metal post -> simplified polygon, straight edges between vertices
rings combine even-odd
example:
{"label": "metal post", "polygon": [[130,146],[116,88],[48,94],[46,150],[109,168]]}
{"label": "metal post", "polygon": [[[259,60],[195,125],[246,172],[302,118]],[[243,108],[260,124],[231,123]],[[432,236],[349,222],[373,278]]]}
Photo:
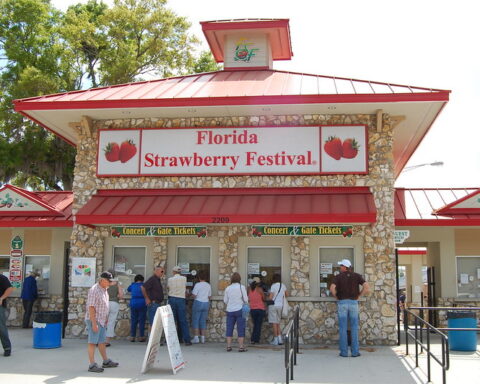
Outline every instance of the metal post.
{"label": "metal post", "polygon": [[406,313],[406,318],[404,318],[404,325],[405,337],[406,351],[406,355],[410,354],[409,353],[408,335],[409,335],[408,331],[409,327],[409,315],[410,314]]}
{"label": "metal post", "polygon": [[419,318],[415,317],[415,341],[416,339],[415,346],[415,357],[416,367],[418,367],[419,366],[418,361],[418,341],[417,343],[418,337],[418,319]]}
{"label": "metal post", "polygon": [[289,373],[290,368],[289,359],[289,336],[288,332],[285,336],[285,338],[284,342],[285,346],[284,351],[285,349],[285,354],[284,359],[285,357],[286,376],[286,384],[289,384],[290,372]]}
{"label": "metal post", "polygon": [[427,328],[427,364],[428,378],[428,382],[431,382],[431,370],[430,351],[430,330],[428,325]]}
{"label": "metal post", "polygon": [[400,336],[401,332],[400,331],[400,305],[399,298],[400,294],[399,285],[399,267],[398,250],[399,249],[395,248],[395,255],[396,275],[396,290],[397,310],[397,345],[401,345]]}

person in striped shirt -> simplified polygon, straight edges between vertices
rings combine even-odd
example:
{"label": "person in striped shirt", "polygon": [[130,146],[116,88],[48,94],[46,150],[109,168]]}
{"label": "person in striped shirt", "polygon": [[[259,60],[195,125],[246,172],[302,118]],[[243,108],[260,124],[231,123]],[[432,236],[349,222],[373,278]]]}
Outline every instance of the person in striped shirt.
{"label": "person in striped shirt", "polygon": [[[107,357],[106,348],[106,329],[108,320],[109,308],[109,296],[107,290],[113,279],[111,272],[103,272],[100,276],[98,282],[89,289],[86,307],[86,315],[85,320],[88,333],[88,348],[89,366],[88,371],[99,373],[104,371],[104,368],[111,368],[116,367],[120,365]],[[95,361],[95,348],[97,347],[103,359],[102,367],[99,367]]]}

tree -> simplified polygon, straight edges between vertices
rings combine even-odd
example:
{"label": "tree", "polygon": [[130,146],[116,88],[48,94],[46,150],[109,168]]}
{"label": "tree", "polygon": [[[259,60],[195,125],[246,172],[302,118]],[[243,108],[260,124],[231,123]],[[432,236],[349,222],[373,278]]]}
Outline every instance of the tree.
{"label": "tree", "polygon": [[12,103],[14,99],[142,80],[146,77],[178,75],[218,68],[210,54],[202,53],[199,59],[195,58],[196,38],[188,34],[189,24],[186,19],[175,14],[165,6],[167,0],[116,0],[111,8],[101,1],[94,0],[72,6],[64,13],[54,8],[48,0],[0,0],[0,51],[3,56],[0,71],[0,171],[0,179],[4,182],[15,180],[24,185],[44,185],[46,189],[72,188],[75,149],[59,139],[13,111]]}
{"label": "tree", "polygon": [[[44,178],[49,188],[58,188],[62,181],[66,186],[71,182],[73,170],[74,149],[13,111],[12,101],[15,99],[74,89],[76,73],[70,57],[63,54],[63,43],[57,27],[61,14],[51,6],[48,0],[0,0],[0,50],[4,56],[0,76],[0,164],[0,178],[7,183],[19,172]],[[61,152],[61,162],[55,163],[53,154]]]}

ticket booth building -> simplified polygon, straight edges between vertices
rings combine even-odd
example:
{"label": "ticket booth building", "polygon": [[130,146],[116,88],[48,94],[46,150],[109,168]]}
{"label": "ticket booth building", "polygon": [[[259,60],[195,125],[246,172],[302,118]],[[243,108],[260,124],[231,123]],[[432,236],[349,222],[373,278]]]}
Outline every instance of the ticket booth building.
{"label": "ticket booth building", "polygon": [[[396,299],[394,249],[394,181],[448,100],[449,91],[274,70],[273,61],[289,59],[293,56],[288,19],[257,19],[203,22],[202,27],[215,59],[225,65],[221,71],[44,96],[15,101],[16,110],[77,146],[73,209],[74,220],[70,259],[75,265],[85,260],[99,272],[113,267],[126,286],[137,272],[149,277],[156,264],[164,265],[169,275],[174,265],[180,265],[192,286],[199,269],[208,272],[213,294],[208,324],[208,339],[223,340],[225,332],[223,293],[233,272],[240,272],[244,284],[257,275],[267,283],[274,273],[280,273],[290,293],[290,306],[300,306],[302,340],[306,343],[335,343],[338,339],[335,299],[331,297],[329,286],[341,259],[350,258],[356,271],[363,274],[372,287],[372,293],[360,303],[360,337],[363,344],[392,344],[396,342]],[[70,285],[68,335],[83,335],[86,290],[85,280]]]}

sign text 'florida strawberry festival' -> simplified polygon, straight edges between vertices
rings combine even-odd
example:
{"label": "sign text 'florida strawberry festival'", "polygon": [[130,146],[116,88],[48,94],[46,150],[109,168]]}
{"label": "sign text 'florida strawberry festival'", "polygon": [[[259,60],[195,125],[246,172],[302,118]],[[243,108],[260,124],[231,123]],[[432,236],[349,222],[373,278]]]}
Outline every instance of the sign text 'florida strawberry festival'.
{"label": "sign text 'florida strawberry festival'", "polygon": [[126,129],[104,130],[99,131],[97,175],[102,177],[131,175],[146,176],[189,175],[219,175],[318,174],[353,173],[364,174],[368,171],[367,136],[367,128],[363,125],[357,126],[306,126],[284,127],[193,128],[163,129]]}

